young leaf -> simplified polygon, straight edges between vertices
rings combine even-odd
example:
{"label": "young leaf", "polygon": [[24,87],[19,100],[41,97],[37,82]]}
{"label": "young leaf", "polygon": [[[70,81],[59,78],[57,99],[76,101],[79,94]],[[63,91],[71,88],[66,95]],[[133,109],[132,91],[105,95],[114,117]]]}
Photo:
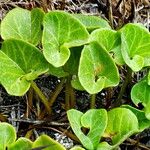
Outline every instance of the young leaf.
{"label": "young leaf", "polygon": [[79,146],[74,146],[74,147],[69,150],[85,150],[85,149]]}
{"label": "young leaf", "polygon": [[44,13],[39,9],[33,9],[31,12],[25,9],[20,8],[16,8],[12,10],[11,10],[2,21],[1,26],[1,35],[4,40],[13,38],[22,40],[28,42],[33,43],[31,44],[37,45],[39,42],[41,38],[41,32],[42,34],[41,25],[43,19]]}
{"label": "young leaf", "polygon": [[84,25],[87,29],[88,31],[92,31],[99,28],[109,28],[110,29],[111,28],[107,21],[101,18],[102,17],[94,16],[90,16],[82,14],[74,14],[74,16],[78,19],[79,19],[80,22],[84,24]]}
{"label": "young leaf", "polygon": [[19,138],[15,143],[11,144],[8,148],[8,150],[31,150],[32,146],[32,142],[30,140],[23,137]]}
{"label": "young leaf", "polygon": [[149,86],[146,79],[143,79],[145,80],[141,80],[138,84],[137,82],[133,87],[131,91],[131,98],[134,104],[137,105],[140,103],[142,103],[145,109],[144,109],[146,117],[150,120],[150,84]]}
{"label": "young leaf", "polygon": [[[82,112],[72,109],[73,110],[69,110],[67,113],[68,118],[71,125],[72,129],[83,145],[86,149],[93,150],[96,148],[99,142],[102,135],[103,134],[107,124],[107,114],[106,110],[103,109],[97,110],[92,109],[88,111],[84,114]],[[90,129],[89,133],[86,135],[83,133],[81,129],[83,127]],[[75,116],[77,117],[74,117]]]}
{"label": "young leaf", "polygon": [[105,49],[109,52],[113,53],[113,57],[117,64],[122,65],[125,63],[122,57],[121,50],[121,39],[120,34],[116,31],[110,29],[104,28],[100,29],[98,29],[94,31],[91,33],[89,41],[96,41]]}
{"label": "young leaf", "polygon": [[0,81],[10,95],[13,95],[20,96],[26,93],[30,86],[30,81],[34,80],[35,79],[40,75],[44,73],[48,70],[48,64],[44,58],[41,52],[35,47],[22,41],[18,40],[5,40],[2,45],[2,51],[0,51]]}
{"label": "young leaf", "polygon": [[134,114],[133,112],[128,109],[124,108],[117,108],[110,110],[108,113],[108,122],[107,127],[105,131],[105,134],[112,139],[112,146],[115,145],[115,147],[119,145],[126,139],[133,134],[137,132],[138,132],[138,122],[137,118]]}
{"label": "young leaf", "polygon": [[149,128],[150,126],[150,120],[147,119],[145,115],[145,112],[143,111],[130,106],[131,105],[123,105],[120,107],[126,108],[132,111],[136,116],[138,120],[139,126],[139,132],[141,132],[147,128]]}
{"label": "young leaf", "polygon": [[150,65],[150,48],[149,50],[150,44],[150,35],[148,30],[141,25],[139,24],[132,24],[130,23],[126,25],[120,30],[121,36],[121,42],[122,40],[121,49],[122,55],[125,62],[133,71],[138,71],[142,69],[142,68]]}
{"label": "young leaf", "polygon": [[[97,93],[101,91],[103,89],[107,87],[116,86],[119,82],[119,75],[118,70],[113,60],[107,51],[103,48],[96,42],[93,42],[88,45],[85,46],[81,54],[78,76],[81,84],[85,90],[91,94]],[[111,68],[111,72],[110,70]]]}
{"label": "young leaf", "polygon": [[6,150],[6,147],[10,145],[14,142],[15,142],[16,138],[16,132],[13,126],[7,123],[1,122],[0,125],[0,150]]}
{"label": "young leaf", "polygon": [[64,145],[62,145],[56,141],[50,138],[49,136],[45,135],[41,135],[41,136],[37,138],[35,142],[34,142],[32,146],[33,150],[35,148],[46,146],[48,148],[44,148],[44,150],[67,150],[62,146]]}
{"label": "young leaf", "polygon": [[46,14],[44,18],[44,28],[42,42],[44,50],[43,51],[44,55],[48,62],[55,66],[55,67],[59,67],[64,65],[66,63],[70,56],[70,52],[69,48],[83,45],[83,44],[87,43],[88,39],[88,33],[84,26],[75,18],[71,15],[65,12],[59,11],[54,11]]}

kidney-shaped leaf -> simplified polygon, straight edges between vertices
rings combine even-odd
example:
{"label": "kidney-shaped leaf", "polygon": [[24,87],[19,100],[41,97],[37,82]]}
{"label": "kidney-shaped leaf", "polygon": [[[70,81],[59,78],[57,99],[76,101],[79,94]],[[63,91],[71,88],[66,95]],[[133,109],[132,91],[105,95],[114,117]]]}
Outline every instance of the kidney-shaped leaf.
{"label": "kidney-shaped leaf", "polygon": [[145,109],[144,109],[146,117],[150,120],[150,84],[149,86],[146,79],[141,80],[139,83],[138,83],[134,85],[131,91],[131,98],[134,104],[139,105],[137,104],[142,103]]}
{"label": "kidney-shaped leaf", "polygon": [[79,66],[79,70],[78,74],[80,82],[84,89],[91,94],[97,93],[99,92],[104,88],[108,87],[115,86],[119,83],[119,75],[118,70],[113,60],[107,51],[103,48],[97,43],[95,42],[93,42],[88,45],[85,46],[81,54],[80,62]]}
{"label": "kidney-shaped leaf", "polygon": [[63,145],[62,145],[48,136],[46,135],[41,135],[41,136],[37,138],[35,142],[33,143],[32,148],[34,149],[38,148],[36,149],[40,148],[44,148],[44,150],[66,150],[64,146],[63,148]]}
{"label": "kidney-shaped leaf", "polygon": [[15,142],[8,147],[8,150],[31,150],[32,146],[32,143],[29,139],[22,137],[20,138]]}
{"label": "kidney-shaped leaf", "polygon": [[128,109],[124,108],[117,108],[110,110],[108,113],[108,122],[107,127],[105,133],[108,137],[112,139],[112,145],[118,146],[120,144],[130,136],[135,133],[138,132],[138,122],[137,118],[134,114],[133,112]]}
{"label": "kidney-shaped leaf", "polygon": [[109,52],[113,53],[113,57],[117,64],[121,65],[124,64],[124,61],[122,57],[121,50],[121,39],[120,34],[116,31],[110,29],[102,28],[103,29],[98,29],[94,31],[91,33],[89,41],[96,41],[105,49]]}
{"label": "kidney-shaped leaf", "polygon": [[[104,131],[107,125],[107,114],[106,110],[102,109],[96,110],[97,109],[92,109],[88,111],[84,114],[82,112],[72,109],[73,110],[69,110],[67,113],[68,118],[71,125],[72,129],[83,145],[86,149],[94,150],[97,146]],[[88,128],[89,130],[88,134],[86,135],[83,133],[81,129],[83,127]],[[77,117],[74,117],[75,116]]]}
{"label": "kidney-shaped leaf", "polygon": [[2,21],[1,24],[1,35],[3,39],[8,39],[13,38],[23,40],[27,42],[29,42],[35,45],[37,45],[38,44],[40,39],[41,39],[41,32],[42,34],[41,26],[44,14],[40,9],[33,9],[31,12],[25,9],[20,8],[16,8],[12,10],[11,10]]}
{"label": "kidney-shaped leaf", "polygon": [[84,24],[88,31],[92,31],[99,28],[109,28],[110,29],[111,28],[107,21],[101,18],[102,17],[88,15],[80,14],[74,14],[75,17],[79,19],[80,22]]}
{"label": "kidney-shaped leaf", "polygon": [[14,95],[19,96],[25,94],[28,89],[29,89],[30,85],[30,81],[34,80],[35,79],[40,75],[44,73],[48,70],[48,64],[44,58],[42,54],[38,49],[31,45],[19,40],[5,40],[2,45],[2,49],[0,52],[0,81],[10,95]]}
{"label": "kidney-shaped leaf", "polygon": [[6,147],[10,145],[14,142],[15,142],[16,138],[16,132],[13,126],[7,123],[0,123],[0,150],[6,150]]}
{"label": "kidney-shaped leaf", "polygon": [[141,25],[139,24],[127,24],[120,30],[121,34],[121,41],[122,39],[121,49],[122,55],[125,62],[133,71],[138,71],[142,69],[142,68],[146,66],[150,66],[150,35],[148,30]]}
{"label": "kidney-shaped leaf", "polygon": [[42,42],[44,50],[43,51],[44,55],[48,62],[57,67],[63,66],[67,61],[68,60],[70,55],[70,51],[69,48],[71,47],[80,46],[86,43],[87,43],[88,37],[88,33],[86,29],[79,21],[79,20],[72,16],[72,15],[65,12],[59,11],[53,11],[48,13],[47,13],[44,18],[44,28]]}

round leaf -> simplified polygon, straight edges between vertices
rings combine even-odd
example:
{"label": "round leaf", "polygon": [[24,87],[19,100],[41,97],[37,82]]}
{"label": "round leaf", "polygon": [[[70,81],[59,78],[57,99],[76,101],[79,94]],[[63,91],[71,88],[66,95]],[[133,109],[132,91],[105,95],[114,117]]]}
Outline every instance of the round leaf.
{"label": "round leaf", "polygon": [[131,23],[126,25],[120,30],[121,34],[121,42],[122,40],[121,49],[122,55],[125,62],[133,71],[138,71],[142,69],[143,67],[150,66],[150,35],[148,30],[141,25],[139,24],[131,24]]}
{"label": "round leaf", "polygon": [[16,132],[13,126],[7,123],[3,123],[5,122],[1,123],[0,124],[0,150],[6,150],[6,147],[10,145],[14,142],[15,142],[16,138]]}
{"label": "round leaf", "polygon": [[119,82],[119,75],[118,70],[113,60],[107,51],[102,48],[98,43],[94,42],[93,42],[88,45],[85,46],[81,54],[80,62],[79,66],[79,70],[78,74],[80,82],[84,89],[91,94],[94,94],[99,92],[103,89],[107,87],[116,86]]}
{"label": "round leaf", "polygon": [[3,42],[2,47],[2,51],[0,51],[0,80],[1,84],[5,87],[7,91],[10,95],[14,95],[19,96],[24,95],[29,88],[30,86],[30,82],[35,79],[40,75],[44,73],[48,70],[48,64],[44,58],[41,52],[35,47],[22,41],[18,40],[7,40]]}
{"label": "round leaf", "polygon": [[77,46],[80,46],[86,43],[87,43],[88,37],[88,33],[84,26],[75,18],[71,15],[65,12],[59,11],[54,11],[46,14],[44,18],[44,28],[42,42],[44,50],[43,51],[44,55],[48,62],[55,66],[55,67],[59,67],[62,66],[66,63],[70,56],[70,52],[69,48]]}
{"label": "round leaf", "polygon": [[49,136],[45,135],[41,135],[41,136],[37,138],[35,142],[33,143],[32,148],[38,148],[42,147],[40,148],[45,147],[44,150],[67,150],[62,146],[64,145],[62,145],[56,141],[50,138]]}
{"label": "round leaf", "polygon": [[1,26],[1,35],[4,40],[7,39],[13,38],[23,40],[27,42],[29,42],[35,45],[37,45],[39,42],[41,38],[41,32],[42,34],[41,25],[43,18],[44,13],[39,9],[33,9],[31,12],[25,9],[20,8],[16,8],[12,10],[11,10],[2,21]]}
{"label": "round leaf", "polygon": [[109,29],[101,28],[103,29],[98,29],[92,32],[90,36],[90,41],[96,41],[105,49],[109,52],[113,53],[113,57],[115,61],[117,64],[122,65],[124,64],[124,61],[122,57],[121,50],[121,39],[120,34],[116,31]]}
{"label": "round leaf", "polygon": [[121,143],[133,134],[137,132],[138,132],[138,122],[137,118],[129,109],[123,108],[117,108],[110,110],[108,113],[108,122],[107,127],[105,133],[106,135],[112,139],[112,144],[116,146],[120,145]]}
{"label": "round leaf", "polygon": [[146,117],[150,120],[150,84],[149,86],[146,79],[145,79],[141,81],[140,82],[134,85],[131,91],[131,98],[134,103],[134,104],[139,105],[137,104],[142,103],[145,108],[145,111],[144,109]]}

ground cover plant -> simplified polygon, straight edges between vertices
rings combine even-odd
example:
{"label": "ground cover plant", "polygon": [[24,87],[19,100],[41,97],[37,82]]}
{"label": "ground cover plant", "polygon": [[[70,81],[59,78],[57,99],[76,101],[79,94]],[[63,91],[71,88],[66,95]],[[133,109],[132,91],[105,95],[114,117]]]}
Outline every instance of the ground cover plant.
{"label": "ground cover plant", "polygon": [[[149,71],[150,61],[150,33],[142,24],[134,23],[129,23],[117,30],[112,29],[108,22],[101,18],[94,16],[87,16],[79,14],[72,14],[62,11],[51,11],[45,14],[41,9],[35,8],[30,11],[22,8],[15,8],[8,13],[1,23],[1,36],[3,40],[0,52],[0,83],[10,95],[18,96],[22,96],[33,89],[39,97],[42,105],[39,109],[38,118],[42,120],[46,116],[51,116],[53,112],[51,108],[64,85],[65,87],[65,103],[64,107],[67,112],[67,116],[71,127],[75,135],[75,139],[79,140],[82,146],[76,146],[71,149],[106,150],[117,149],[120,144],[132,135],[142,131],[150,126],[150,111],[149,107],[150,75]],[[0,131],[5,133],[0,135],[2,150],[9,149],[18,149],[15,147],[21,147],[29,145],[23,149],[36,149],[41,148],[50,149],[66,149],[61,145],[44,134],[34,141],[24,138],[19,138],[16,142],[16,134],[13,127],[6,123],[0,123],[1,126]],[[126,78],[116,99],[113,107],[106,110],[103,108],[95,109],[96,101],[96,95],[104,89],[111,89],[119,85],[120,79],[119,69],[122,67],[128,68]],[[56,89],[50,98],[47,98],[37,85],[35,81],[38,77],[44,75],[52,75],[61,80]],[[74,109],[76,105],[75,95],[74,90],[79,90],[88,92],[91,96],[90,109],[84,113]],[[127,86],[132,81],[132,74],[144,70],[146,71],[145,76],[131,88],[131,94],[132,106],[128,105],[121,105],[123,95]],[[137,106],[142,103],[143,109]],[[106,138],[110,138],[108,143]]]}

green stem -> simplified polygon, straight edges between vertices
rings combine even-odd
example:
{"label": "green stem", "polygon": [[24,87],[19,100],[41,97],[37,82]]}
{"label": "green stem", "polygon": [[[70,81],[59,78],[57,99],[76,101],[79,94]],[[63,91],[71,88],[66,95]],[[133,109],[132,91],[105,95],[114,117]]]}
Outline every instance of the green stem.
{"label": "green stem", "polygon": [[124,82],[119,93],[117,100],[115,104],[115,106],[119,106],[121,104],[121,100],[126,89],[127,85],[131,82],[132,78],[132,72],[131,68],[127,67],[127,74]]}
{"label": "green stem", "polygon": [[63,86],[66,80],[67,79],[63,78],[56,88],[56,90],[54,91],[52,96],[49,100],[49,107],[51,107],[55,101],[58,95],[59,95],[63,88]]}
{"label": "green stem", "polygon": [[51,114],[51,108],[49,106],[48,100],[41,91],[38,87],[35,82],[33,82],[32,80],[31,85],[34,90],[38,95],[41,101],[44,105],[48,113]]}
{"label": "green stem", "polygon": [[95,108],[96,100],[96,94],[92,94],[91,96],[91,100],[90,107],[91,109]]}

